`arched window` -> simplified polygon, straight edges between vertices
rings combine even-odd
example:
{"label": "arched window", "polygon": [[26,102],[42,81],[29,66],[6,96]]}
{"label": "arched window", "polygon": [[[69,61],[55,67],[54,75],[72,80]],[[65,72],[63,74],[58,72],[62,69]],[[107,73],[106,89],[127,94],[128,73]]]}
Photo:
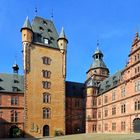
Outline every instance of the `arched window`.
{"label": "arched window", "polygon": [[43,96],[43,103],[50,103],[51,101],[51,95],[48,93],[44,93]]}
{"label": "arched window", "polygon": [[43,111],[43,118],[45,119],[49,119],[51,116],[51,110],[48,108],[44,108]]}
{"label": "arched window", "polygon": [[18,115],[17,111],[12,110],[11,113],[11,122],[17,122],[18,120]]}

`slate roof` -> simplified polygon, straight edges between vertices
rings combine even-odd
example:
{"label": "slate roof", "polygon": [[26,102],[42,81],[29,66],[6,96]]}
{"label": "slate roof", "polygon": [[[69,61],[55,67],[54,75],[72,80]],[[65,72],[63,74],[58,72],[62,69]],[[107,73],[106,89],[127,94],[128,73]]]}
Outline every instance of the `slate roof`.
{"label": "slate roof", "polygon": [[98,68],[107,68],[103,60],[101,59],[95,59],[93,63],[91,65],[90,69],[95,68],[93,69]]}
{"label": "slate roof", "polygon": [[[54,48],[58,48],[57,41],[58,37],[59,37],[55,27],[53,23],[53,21],[41,18],[42,17],[38,17],[36,16],[33,20],[32,24],[33,38],[33,42],[36,43],[42,44],[47,46],[50,47]],[[44,37],[46,40],[47,38],[49,43],[47,44],[44,43],[44,42]]]}
{"label": "slate roof", "polygon": [[6,74],[0,73],[0,92],[7,92],[14,93],[13,90],[13,88],[17,88],[17,92],[15,93],[24,93],[24,77],[20,75],[14,74]]}
{"label": "slate roof", "polygon": [[72,82],[66,81],[66,97],[79,97],[84,98],[85,96],[84,91],[85,87],[83,83]]}
{"label": "slate roof", "polygon": [[31,30],[32,30],[31,24],[29,20],[28,16],[27,16],[23,26],[21,29],[21,30],[25,28],[27,28]]}
{"label": "slate roof", "polygon": [[95,51],[93,56],[97,54],[101,54],[103,57],[103,54],[101,50],[100,51],[98,47]]}
{"label": "slate roof", "polygon": [[103,93],[117,86],[122,75],[122,71],[119,71],[117,72],[113,75],[107,78],[99,84],[99,94]]}

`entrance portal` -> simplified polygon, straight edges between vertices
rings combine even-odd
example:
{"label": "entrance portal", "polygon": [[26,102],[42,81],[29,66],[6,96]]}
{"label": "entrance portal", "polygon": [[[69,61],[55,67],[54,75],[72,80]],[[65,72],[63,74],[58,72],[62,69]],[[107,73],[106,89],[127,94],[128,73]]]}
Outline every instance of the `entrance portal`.
{"label": "entrance portal", "polygon": [[140,118],[136,118],[135,120],[134,118],[133,125],[134,127],[133,128],[135,133],[140,133]]}
{"label": "entrance portal", "polygon": [[49,136],[49,126],[47,125],[46,124],[43,128],[43,136]]}
{"label": "entrance portal", "polygon": [[10,129],[10,138],[14,138],[21,137],[21,133],[20,129],[16,126],[12,126]]}

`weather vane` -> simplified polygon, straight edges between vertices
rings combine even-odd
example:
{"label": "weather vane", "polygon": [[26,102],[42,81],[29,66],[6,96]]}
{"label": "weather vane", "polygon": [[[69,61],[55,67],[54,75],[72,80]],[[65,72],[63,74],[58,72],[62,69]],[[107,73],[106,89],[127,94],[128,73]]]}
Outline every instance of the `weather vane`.
{"label": "weather vane", "polygon": [[52,8],[51,17],[52,22],[53,21],[54,13],[53,14],[53,10]]}
{"label": "weather vane", "polygon": [[38,13],[37,7],[35,7],[35,14],[37,17],[37,11]]}
{"label": "weather vane", "polygon": [[97,40],[97,49],[99,49],[99,40]]}

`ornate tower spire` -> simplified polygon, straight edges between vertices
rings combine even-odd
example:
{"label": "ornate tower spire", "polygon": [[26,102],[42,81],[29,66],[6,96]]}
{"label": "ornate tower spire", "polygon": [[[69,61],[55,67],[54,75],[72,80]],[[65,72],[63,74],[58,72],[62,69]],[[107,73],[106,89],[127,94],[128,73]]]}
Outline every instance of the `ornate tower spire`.
{"label": "ornate tower spire", "polygon": [[105,64],[103,60],[103,56],[104,56],[102,52],[100,51],[98,47],[97,48],[94,53],[92,57],[93,57],[93,61],[91,65],[89,70],[87,72],[87,80],[90,78],[94,79],[94,81],[101,81],[108,77],[109,75],[109,70]]}

